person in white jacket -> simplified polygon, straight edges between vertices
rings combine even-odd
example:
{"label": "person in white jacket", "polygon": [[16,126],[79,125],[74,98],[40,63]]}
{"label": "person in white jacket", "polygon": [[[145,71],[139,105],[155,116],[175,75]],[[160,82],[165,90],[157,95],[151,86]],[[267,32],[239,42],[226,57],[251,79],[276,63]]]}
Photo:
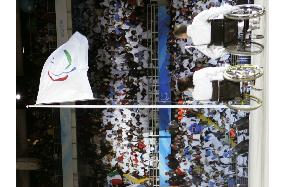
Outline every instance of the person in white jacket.
{"label": "person in white jacket", "polygon": [[194,18],[191,25],[181,25],[177,26],[174,30],[174,34],[177,38],[186,39],[190,37],[192,39],[193,45],[194,46],[185,46],[188,48],[193,47],[197,49],[203,53],[205,55],[213,59],[216,59],[221,57],[227,53],[224,47],[220,46],[213,46],[215,45],[208,46],[211,42],[211,23],[208,21],[211,19],[216,18],[220,19],[223,18],[223,15],[229,13],[234,10],[238,8],[227,4],[225,4],[219,7],[211,7],[210,9],[202,11],[196,16]]}
{"label": "person in white jacket", "polygon": [[223,75],[223,73],[226,69],[226,67],[208,67],[197,71],[193,74],[193,81],[194,89],[192,93],[194,100],[210,100],[212,96],[213,88],[211,81],[217,80],[220,81],[224,80]]}
{"label": "person in white jacket", "polygon": [[[228,67],[229,66],[226,66],[222,67],[207,67],[194,72],[192,76],[188,77],[185,79],[181,79],[177,81],[177,87],[180,92],[188,91],[192,91],[192,96],[194,100],[203,101],[208,101],[212,99],[213,89],[213,85],[212,81],[224,81],[223,73]],[[239,86],[235,83],[230,81],[226,81],[226,85],[225,86],[232,90],[226,90],[226,88],[222,87],[222,90],[219,86],[220,92],[220,96],[223,96],[227,94],[228,94],[229,99],[231,97],[238,96],[240,93],[237,87],[235,86]],[[237,93],[231,93],[231,91],[235,92]],[[223,97],[226,98],[228,97]]]}

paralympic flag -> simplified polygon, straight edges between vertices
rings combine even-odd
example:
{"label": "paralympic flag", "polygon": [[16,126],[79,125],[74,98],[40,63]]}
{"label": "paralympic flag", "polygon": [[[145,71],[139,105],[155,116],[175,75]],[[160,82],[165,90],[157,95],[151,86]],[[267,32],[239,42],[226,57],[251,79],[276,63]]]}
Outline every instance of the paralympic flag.
{"label": "paralympic flag", "polygon": [[78,32],[75,32],[68,41],[55,50],[48,58],[45,63],[41,73],[40,84],[36,104],[47,103],[54,103],[69,102],[83,100],[87,100],[94,99],[87,75],[88,67],[88,41],[86,37]]}

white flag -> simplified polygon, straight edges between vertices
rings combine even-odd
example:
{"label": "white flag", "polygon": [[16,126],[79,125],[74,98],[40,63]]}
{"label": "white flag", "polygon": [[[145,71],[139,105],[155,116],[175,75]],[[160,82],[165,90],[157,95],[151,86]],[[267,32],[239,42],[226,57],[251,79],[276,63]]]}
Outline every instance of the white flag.
{"label": "white flag", "polygon": [[36,104],[45,103],[56,103],[76,101],[93,99],[93,95],[88,79],[87,75],[88,65],[88,41],[86,37],[78,32],[75,32],[68,41],[61,46],[57,49],[49,56],[44,65],[41,74],[39,90],[37,98]]}

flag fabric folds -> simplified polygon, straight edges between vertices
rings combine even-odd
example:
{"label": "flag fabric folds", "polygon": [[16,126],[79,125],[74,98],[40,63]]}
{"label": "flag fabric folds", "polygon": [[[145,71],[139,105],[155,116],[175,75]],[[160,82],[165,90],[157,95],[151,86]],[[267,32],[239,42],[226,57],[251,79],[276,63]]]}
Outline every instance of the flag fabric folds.
{"label": "flag fabric folds", "polygon": [[58,48],[49,56],[44,65],[41,73],[40,84],[36,104],[47,103],[56,103],[69,102],[83,100],[87,100],[94,99],[87,75],[88,67],[88,41],[86,37],[78,32],[75,32],[66,43],[65,43]]}

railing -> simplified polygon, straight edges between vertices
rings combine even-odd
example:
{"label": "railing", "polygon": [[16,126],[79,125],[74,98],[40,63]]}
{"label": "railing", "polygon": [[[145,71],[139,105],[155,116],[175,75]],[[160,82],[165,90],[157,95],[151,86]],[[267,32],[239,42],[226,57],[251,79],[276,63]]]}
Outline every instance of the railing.
{"label": "railing", "polygon": [[[147,5],[147,27],[148,35],[148,48],[150,51],[150,56],[148,70],[148,87],[149,103],[147,104],[155,105],[159,99],[159,91],[158,68],[158,6],[157,1],[151,1],[151,3]],[[159,154],[158,150],[159,140],[159,109],[155,108],[151,108],[153,109],[149,109],[149,138],[151,142],[151,148],[150,159],[153,161],[149,169],[150,171],[149,177],[151,186],[155,187],[159,187]]]}
{"label": "railing", "polygon": [[236,183],[237,185],[235,186],[239,187],[243,187],[248,186],[248,177],[237,177],[236,179]]}
{"label": "railing", "polygon": [[154,1],[150,2],[152,3],[147,5],[147,31],[151,31],[150,32],[150,37],[148,32],[148,47],[150,51],[150,56],[148,70],[149,87],[148,88],[149,100],[151,104],[155,104],[158,99],[159,99],[158,92],[159,87],[158,82],[158,30],[157,17],[158,7],[157,2]]}

